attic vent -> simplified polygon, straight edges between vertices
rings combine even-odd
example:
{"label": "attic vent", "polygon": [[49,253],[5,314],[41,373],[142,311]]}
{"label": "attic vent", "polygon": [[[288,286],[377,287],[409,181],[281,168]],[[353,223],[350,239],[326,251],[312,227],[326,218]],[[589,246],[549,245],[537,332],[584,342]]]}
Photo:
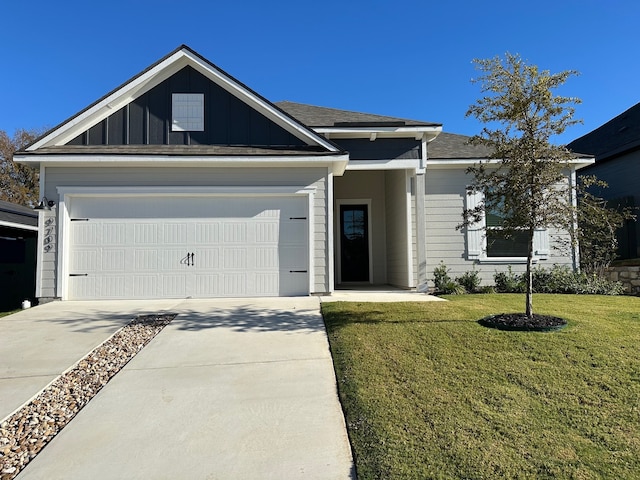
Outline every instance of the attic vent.
{"label": "attic vent", "polygon": [[204,93],[172,93],[172,131],[204,131]]}

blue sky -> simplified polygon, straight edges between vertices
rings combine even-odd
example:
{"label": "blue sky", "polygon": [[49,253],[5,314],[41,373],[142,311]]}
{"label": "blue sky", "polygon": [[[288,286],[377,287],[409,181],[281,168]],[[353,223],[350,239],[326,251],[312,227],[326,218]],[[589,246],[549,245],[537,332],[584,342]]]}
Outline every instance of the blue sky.
{"label": "blue sky", "polygon": [[282,100],[442,123],[445,132],[473,135],[482,128],[473,118],[465,118],[466,109],[481,96],[479,85],[469,82],[477,75],[471,59],[493,57],[508,52],[520,54],[526,61],[553,72],[570,69],[580,71],[558,93],[583,99],[575,114],[585,123],[572,127],[554,141],[566,144],[640,102],[640,2],[633,0],[454,1],[308,0],[227,0],[112,0],[105,2],[32,0],[3,2],[0,41],[4,47],[0,81],[0,129],[11,133],[17,128],[54,127],[184,43],[273,102]]}

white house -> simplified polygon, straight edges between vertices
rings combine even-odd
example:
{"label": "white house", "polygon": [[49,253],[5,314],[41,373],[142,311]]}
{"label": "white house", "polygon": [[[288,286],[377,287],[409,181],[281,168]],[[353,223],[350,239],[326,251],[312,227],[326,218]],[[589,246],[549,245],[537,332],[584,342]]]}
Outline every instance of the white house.
{"label": "white house", "polygon": [[[17,161],[41,168],[41,194],[52,207],[41,212],[36,294],[41,300],[270,296],[325,294],[344,286],[371,284],[426,290],[435,266],[443,259],[456,275],[476,267],[488,281],[497,269],[525,267],[517,247],[506,244],[487,245],[483,227],[458,232],[463,207],[479,199],[466,196],[466,167],[487,158],[485,150],[467,145],[467,137],[444,133],[440,124],[284,102],[272,103],[186,46],[182,46],[37,140],[14,157]],[[539,231],[535,240],[539,263],[574,264],[571,252],[556,252],[553,248],[557,232]],[[568,178],[574,181],[576,168],[593,162],[583,158],[572,163]]]}

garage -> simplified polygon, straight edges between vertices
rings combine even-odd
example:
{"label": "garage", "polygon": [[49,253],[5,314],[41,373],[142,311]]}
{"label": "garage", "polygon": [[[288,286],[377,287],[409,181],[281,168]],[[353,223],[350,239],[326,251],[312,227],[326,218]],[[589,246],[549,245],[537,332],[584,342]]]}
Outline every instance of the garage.
{"label": "garage", "polygon": [[309,295],[309,197],[305,195],[175,195],[102,196],[77,196],[67,199],[68,217],[65,221],[65,235],[68,239],[66,262],[67,276],[66,297],[72,300],[95,299],[123,299],[239,297]]}

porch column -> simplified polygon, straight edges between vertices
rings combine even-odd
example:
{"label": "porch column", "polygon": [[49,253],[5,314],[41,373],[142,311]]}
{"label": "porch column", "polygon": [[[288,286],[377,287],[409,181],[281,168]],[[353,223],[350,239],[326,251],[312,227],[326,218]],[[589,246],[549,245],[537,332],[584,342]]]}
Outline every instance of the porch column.
{"label": "porch column", "polygon": [[416,245],[417,267],[417,292],[428,292],[428,284],[426,266],[426,229],[425,194],[425,177],[424,173],[418,173],[415,177],[415,193],[416,231]]}

